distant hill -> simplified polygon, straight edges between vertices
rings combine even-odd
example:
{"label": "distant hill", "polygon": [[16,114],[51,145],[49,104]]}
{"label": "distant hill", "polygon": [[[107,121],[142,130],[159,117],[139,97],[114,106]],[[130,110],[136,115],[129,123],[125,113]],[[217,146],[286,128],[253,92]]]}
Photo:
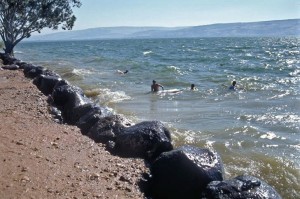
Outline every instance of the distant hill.
{"label": "distant hill", "polygon": [[82,30],[61,32],[44,35],[36,35],[27,39],[27,41],[35,41],[58,40],[72,40],[111,39],[134,38],[184,38],[207,37],[265,37],[300,36],[300,19],[289,19],[285,20],[279,20],[258,22],[238,23],[233,23],[217,24],[188,27],[176,27],[172,28],[160,27],[111,27],[95,28]]}

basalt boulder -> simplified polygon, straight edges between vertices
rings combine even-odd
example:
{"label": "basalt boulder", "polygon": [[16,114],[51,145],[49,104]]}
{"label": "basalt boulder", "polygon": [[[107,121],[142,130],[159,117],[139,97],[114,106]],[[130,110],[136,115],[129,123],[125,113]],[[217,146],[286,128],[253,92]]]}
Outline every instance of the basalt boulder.
{"label": "basalt boulder", "polygon": [[191,146],[183,146],[169,152],[162,153],[153,163],[150,169],[151,173],[150,186],[148,191],[153,198],[158,199],[180,199],[184,198],[195,199],[199,199],[202,192],[210,182],[218,180],[223,180],[224,171],[224,167],[220,157],[217,153],[208,149],[204,149]]}
{"label": "basalt boulder", "polygon": [[40,75],[36,77],[33,82],[37,87],[43,94],[48,95],[52,93],[55,86],[59,81],[63,81],[62,80],[60,77],[54,76]]}
{"label": "basalt boulder", "polygon": [[94,140],[96,142],[106,143],[109,141],[115,141],[116,137],[121,134],[122,131],[127,127],[131,126],[131,124],[128,120],[123,117],[119,115],[112,115],[100,118],[99,119],[89,130],[87,134],[87,136]]}
{"label": "basalt boulder", "polygon": [[3,69],[10,70],[18,70],[19,68],[19,66],[14,64],[10,65],[6,65],[2,66]]}
{"label": "basalt boulder", "polygon": [[26,64],[28,63],[20,60],[18,60],[14,63],[19,66],[20,69],[24,69],[24,66],[28,65]]}
{"label": "basalt boulder", "polygon": [[14,57],[9,55],[10,54],[0,53],[0,57],[3,61],[3,64],[6,65],[10,65],[14,64],[19,60],[15,58]]}
{"label": "basalt boulder", "polygon": [[148,159],[153,159],[163,152],[172,150],[173,148],[171,141],[170,131],[159,121],[145,121],[124,129],[121,134],[117,135],[113,151],[119,155],[129,157],[140,157]]}
{"label": "basalt boulder", "polygon": [[28,65],[24,68],[24,73],[25,77],[33,79],[34,78],[42,74],[43,74],[44,70],[45,70],[44,67],[40,66],[37,66],[31,65],[30,64]]}
{"label": "basalt boulder", "polygon": [[276,191],[276,190],[265,182],[255,177],[247,175],[243,175],[232,179],[221,181],[214,181],[208,184],[208,185],[203,198],[216,199],[271,199],[281,199],[281,197]]}
{"label": "basalt boulder", "polygon": [[[75,124],[79,119],[82,116],[91,110],[92,105],[90,99],[89,99],[84,95],[82,90],[78,87],[67,84],[62,83],[62,86],[55,86],[52,94],[52,98],[53,104],[61,110],[64,121],[69,124]],[[57,83],[60,84],[60,82]]]}
{"label": "basalt boulder", "polygon": [[52,106],[50,106],[49,109],[49,111],[52,115],[55,122],[62,124],[64,122],[63,119],[61,111],[56,107]]}
{"label": "basalt boulder", "polygon": [[82,114],[81,115],[77,121],[76,124],[81,130],[81,131],[83,134],[87,134],[90,129],[96,122],[100,120],[100,118],[105,117],[105,113],[104,108],[101,107],[97,105],[91,104],[87,104],[87,109],[80,112],[76,111],[76,108],[75,110],[78,114]]}
{"label": "basalt boulder", "polygon": [[53,101],[56,106],[64,106],[68,104],[72,104],[73,108],[79,105],[84,104],[82,99],[84,96],[83,90],[78,87],[72,85],[66,84],[61,84],[59,81],[58,85],[55,85],[52,95]]}

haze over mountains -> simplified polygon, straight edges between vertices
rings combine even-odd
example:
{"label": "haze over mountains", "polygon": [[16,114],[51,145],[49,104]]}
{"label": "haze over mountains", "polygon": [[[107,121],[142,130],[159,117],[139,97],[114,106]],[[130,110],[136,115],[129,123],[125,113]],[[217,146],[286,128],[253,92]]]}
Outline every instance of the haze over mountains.
{"label": "haze over mountains", "polygon": [[113,39],[136,38],[184,38],[207,37],[265,37],[300,36],[300,19],[288,19],[286,20],[279,20],[258,22],[238,23],[216,24],[199,26],[185,27],[176,27],[172,28],[162,27],[112,27],[94,28],[82,30],[60,32],[44,35],[36,35],[29,38],[25,41],[40,41],[63,40],[81,40],[104,39]]}

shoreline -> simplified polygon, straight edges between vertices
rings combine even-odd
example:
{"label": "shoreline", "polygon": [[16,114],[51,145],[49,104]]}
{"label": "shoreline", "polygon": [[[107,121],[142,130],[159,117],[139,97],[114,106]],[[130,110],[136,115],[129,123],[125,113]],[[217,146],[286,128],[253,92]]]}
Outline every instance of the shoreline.
{"label": "shoreline", "polygon": [[[69,161],[73,166],[59,166],[59,170],[46,164],[47,168],[46,175],[48,180],[51,170],[55,170],[55,177],[66,175],[66,178],[55,178],[54,183],[62,185],[73,175],[68,174],[68,169],[79,168],[71,182],[67,181],[67,184],[76,189],[66,192],[55,187],[56,191],[47,187],[47,193],[55,193],[59,196],[68,196],[67,192],[72,193],[79,191],[76,195],[89,196],[96,198],[105,198],[118,197],[120,192],[121,198],[145,198],[144,194],[159,198],[169,196],[173,198],[192,197],[200,196],[206,198],[216,194],[228,195],[222,191],[223,187],[219,190],[218,186],[231,186],[232,181],[238,181],[236,189],[231,194],[242,194],[244,198],[248,198],[248,190],[253,190],[253,194],[270,194],[277,198],[281,198],[273,188],[258,178],[244,174],[229,180],[224,179],[224,165],[217,152],[187,145],[174,149],[172,145],[170,131],[159,121],[146,121],[136,124],[132,124],[125,118],[107,112],[102,107],[96,106],[85,96],[80,88],[69,84],[57,74],[42,67],[31,65],[9,57],[4,57],[3,63],[14,63],[10,65],[6,65],[2,67],[8,70],[2,78],[4,82],[9,82],[6,86],[11,85],[10,78],[19,76],[24,83],[25,77],[35,79],[30,81],[29,88],[24,91],[31,94],[22,96],[26,103],[11,102],[15,104],[25,105],[18,110],[27,109],[31,112],[35,107],[47,107],[45,111],[37,108],[37,115],[30,119],[39,119],[39,124],[44,124],[40,120],[40,114],[48,115],[53,104],[62,112],[53,113],[52,123],[55,117],[60,116],[59,123],[76,124],[71,130],[80,134],[75,136],[70,145],[64,145],[69,139],[69,132],[62,131],[65,135],[64,139],[56,135],[50,139],[50,143],[47,147],[64,151],[72,147],[71,156],[69,152],[57,154],[56,161],[51,161],[55,165],[59,162]],[[88,188],[94,185],[91,181],[97,181],[99,186],[108,185],[102,189],[100,194],[96,193],[94,188]],[[29,127],[36,125],[35,121],[31,120],[28,122],[23,122],[31,132],[45,128],[35,127],[31,130]],[[13,179],[26,184],[31,182],[31,177],[21,174],[19,180]],[[46,131],[42,130],[42,136],[47,137],[52,128],[46,124]],[[21,94],[19,87],[4,87],[3,90],[17,90],[17,95]],[[27,166],[18,165],[22,172],[30,171]],[[28,101],[29,96],[40,96],[38,100]],[[97,159],[101,161],[103,168],[99,169]],[[22,142],[16,141],[16,145],[27,146]],[[191,175],[197,175],[198,182],[194,181]],[[33,147],[32,151],[39,151],[39,147]],[[17,99],[16,93],[9,98]],[[38,159],[45,156],[34,154]],[[104,150],[92,148],[96,145]],[[92,149],[91,153],[82,150]],[[20,73],[23,68],[24,78]],[[32,89],[39,94],[31,93]],[[80,153],[75,157],[72,153]],[[181,173],[185,173],[183,181]],[[27,188],[25,192],[29,192],[31,188]],[[64,143],[60,148],[61,139]],[[133,158],[119,158],[121,157],[135,157]],[[181,193],[182,188],[187,191]],[[73,162],[79,158],[81,161]],[[98,153],[99,157],[93,158]],[[73,183],[74,178],[78,183]],[[12,187],[6,184],[6,188]],[[31,190],[37,190],[33,186]],[[31,107],[26,104],[31,103]],[[44,159],[49,162],[49,158]],[[202,161],[198,162],[199,157]],[[11,70],[15,71],[9,74]],[[33,89],[34,85],[38,87]],[[79,142],[79,145],[73,144]],[[100,142],[105,144],[96,144]],[[90,191],[81,191],[86,189]],[[16,111],[11,115],[15,115]],[[246,187],[238,187],[241,185]]]}
{"label": "shoreline", "polygon": [[104,145],[95,142],[86,136],[82,135],[79,128],[75,126],[56,123],[48,111],[49,106],[47,102],[47,97],[39,91],[30,79],[26,78],[21,70],[0,70],[0,100],[1,106],[0,116],[1,120],[0,129],[1,134],[0,149],[1,172],[0,173],[0,194],[6,198],[80,198],[84,197],[89,198],[144,198],[144,194],[141,191],[138,185],[143,173],[147,172],[147,168],[145,167],[144,160],[135,158],[123,158],[112,155],[106,150]]}

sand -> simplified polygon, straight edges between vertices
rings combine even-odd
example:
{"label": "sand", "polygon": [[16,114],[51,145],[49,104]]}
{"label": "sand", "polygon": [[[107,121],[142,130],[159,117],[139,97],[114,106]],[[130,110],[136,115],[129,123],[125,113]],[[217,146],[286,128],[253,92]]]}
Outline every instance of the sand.
{"label": "sand", "polygon": [[81,198],[120,198],[124,199],[129,198],[144,198],[143,194],[140,190],[138,183],[141,178],[143,173],[148,171],[142,159],[121,158],[110,154],[105,148],[104,144],[98,144],[87,137],[81,134],[79,129],[74,126],[65,125],[56,123],[49,112],[49,107],[46,101],[47,97],[45,96],[33,85],[31,80],[24,77],[22,70],[13,71],[5,70],[0,70],[0,182],[0,194],[2,199],[15,198],[68,198],[72,199]]}

